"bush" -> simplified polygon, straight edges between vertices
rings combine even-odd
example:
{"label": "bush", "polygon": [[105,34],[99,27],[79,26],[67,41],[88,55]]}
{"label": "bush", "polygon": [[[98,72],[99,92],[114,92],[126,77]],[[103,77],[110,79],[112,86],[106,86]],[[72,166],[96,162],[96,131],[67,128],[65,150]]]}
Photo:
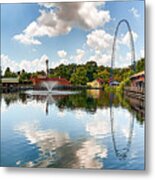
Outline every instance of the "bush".
{"label": "bush", "polygon": [[125,86],[130,86],[131,81],[130,80],[128,77],[127,79],[123,80],[117,88],[117,92],[118,91],[122,92],[123,91]]}

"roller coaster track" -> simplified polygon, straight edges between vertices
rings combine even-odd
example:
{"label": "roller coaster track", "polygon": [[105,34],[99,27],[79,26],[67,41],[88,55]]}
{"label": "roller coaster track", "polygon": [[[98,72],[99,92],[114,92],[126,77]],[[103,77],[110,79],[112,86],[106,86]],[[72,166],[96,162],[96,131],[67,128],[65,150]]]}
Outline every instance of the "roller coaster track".
{"label": "roller coaster track", "polygon": [[119,29],[121,24],[124,23],[127,25],[128,30],[130,38],[131,55],[131,64],[134,71],[135,69],[135,52],[134,41],[132,31],[129,23],[126,19],[122,19],[118,24],[115,31],[113,43],[112,48],[111,63],[111,74],[110,72],[111,76],[109,77],[113,78],[113,70],[115,58],[116,46],[116,44],[118,36]]}

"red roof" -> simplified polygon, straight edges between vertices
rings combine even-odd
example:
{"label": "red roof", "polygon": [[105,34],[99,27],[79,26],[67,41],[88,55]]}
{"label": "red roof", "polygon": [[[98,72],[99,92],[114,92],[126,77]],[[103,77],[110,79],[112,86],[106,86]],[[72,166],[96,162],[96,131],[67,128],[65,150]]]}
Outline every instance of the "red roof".
{"label": "red roof", "polygon": [[39,84],[43,81],[58,81],[56,82],[60,85],[70,85],[70,82],[64,78],[56,78],[58,77],[54,78],[40,77],[41,78],[37,77],[33,77],[35,78],[31,78],[31,80],[33,83],[34,84]]}
{"label": "red roof", "polygon": [[105,81],[101,78],[99,78],[95,80],[97,81],[101,84],[105,83],[103,82]]}

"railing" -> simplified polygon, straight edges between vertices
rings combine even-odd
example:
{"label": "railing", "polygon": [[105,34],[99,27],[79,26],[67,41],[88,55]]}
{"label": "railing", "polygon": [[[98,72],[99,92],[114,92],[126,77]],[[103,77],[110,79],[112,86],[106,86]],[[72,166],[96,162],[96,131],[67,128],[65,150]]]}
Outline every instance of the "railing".
{"label": "railing", "polygon": [[144,100],[145,98],[145,92],[144,88],[130,87],[125,87],[124,90],[125,95],[130,96],[128,97],[135,98],[140,100]]}
{"label": "railing", "polygon": [[130,87],[125,87],[124,89],[125,91],[129,91],[137,93],[143,93],[144,95],[144,88]]}

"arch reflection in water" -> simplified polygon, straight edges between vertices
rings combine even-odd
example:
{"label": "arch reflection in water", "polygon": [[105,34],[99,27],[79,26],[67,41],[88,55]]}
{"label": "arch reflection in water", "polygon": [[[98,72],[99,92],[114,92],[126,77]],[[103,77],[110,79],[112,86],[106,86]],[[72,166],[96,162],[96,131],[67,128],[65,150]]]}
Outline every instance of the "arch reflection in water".
{"label": "arch reflection in water", "polygon": [[[8,165],[32,167],[48,167],[71,168],[115,169],[144,169],[144,158],[143,131],[144,133],[143,124],[138,119],[136,113],[131,108],[129,103],[122,101],[117,96],[94,91],[99,95],[97,96],[89,92],[78,95],[58,96],[42,96],[38,95],[34,96],[27,95],[23,96],[18,93],[15,98],[9,101],[13,96],[7,95],[3,95],[2,105],[3,109],[2,116],[2,126],[8,128],[7,135],[4,127],[3,129],[2,134],[3,141],[2,146],[2,162]],[[45,115],[45,109],[46,105],[49,112],[48,116]],[[13,116],[11,112],[19,112],[19,116]],[[59,116],[59,112],[63,112],[63,116]],[[134,115],[134,120],[129,116],[132,114]],[[6,108],[7,101],[11,104]],[[8,160],[8,154],[13,157]],[[43,119],[47,119],[44,122]]]}
{"label": "arch reflection in water", "polygon": [[133,113],[132,115],[130,115],[129,119],[130,117],[129,122],[128,135],[126,135],[127,141],[126,145],[123,148],[119,149],[117,143],[115,136],[115,130],[114,126],[115,120],[113,108],[111,105],[110,110],[110,116],[111,130],[112,140],[115,153],[119,160],[125,160],[127,157],[130,150],[133,134],[134,124],[134,117]]}

